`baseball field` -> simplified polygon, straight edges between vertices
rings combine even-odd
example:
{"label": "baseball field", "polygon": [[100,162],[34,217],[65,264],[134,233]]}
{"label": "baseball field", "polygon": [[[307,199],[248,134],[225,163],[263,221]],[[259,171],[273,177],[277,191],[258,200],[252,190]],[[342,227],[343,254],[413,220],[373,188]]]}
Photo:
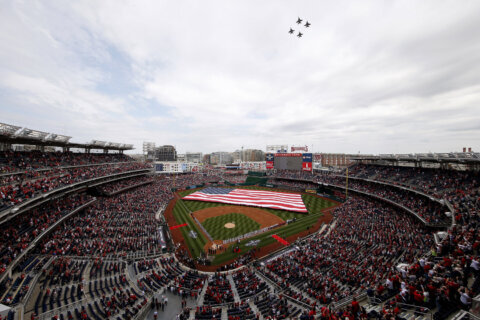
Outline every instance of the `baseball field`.
{"label": "baseball field", "polygon": [[[305,234],[315,226],[318,228],[326,210],[337,205],[334,201],[312,194],[302,193],[302,200],[309,213],[304,214],[281,210],[198,201],[180,199],[198,190],[178,191],[170,211],[171,217],[166,214],[169,225],[180,224],[188,225],[173,231],[171,236],[180,243],[186,246],[192,257],[197,257],[208,250],[214,243],[222,243],[218,240],[226,240],[262,230],[268,230],[233,243],[223,245],[223,250],[219,250],[212,261],[212,265],[221,265],[242,255],[254,248],[265,250],[278,242],[272,237],[273,233],[285,239]],[[250,189],[265,190],[272,190],[274,189],[259,187],[246,187]],[[230,245],[238,246],[240,250],[234,253]],[[299,193],[285,190],[274,190],[292,193]]]}

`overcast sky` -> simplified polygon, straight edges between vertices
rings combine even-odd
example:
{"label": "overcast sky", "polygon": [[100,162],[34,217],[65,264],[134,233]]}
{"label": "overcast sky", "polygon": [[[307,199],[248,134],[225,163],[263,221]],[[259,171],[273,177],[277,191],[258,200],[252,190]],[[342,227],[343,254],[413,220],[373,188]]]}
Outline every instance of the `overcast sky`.
{"label": "overcast sky", "polygon": [[[134,144],[140,153],[143,141],[175,145],[179,152],[233,151],[242,147],[264,149],[267,144],[307,145],[317,152],[374,153],[395,153],[460,151],[464,145],[480,152],[480,1],[357,1],[247,1],[138,1],[37,1],[33,0],[17,1],[0,0],[0,122],[72,136],[74,142],[86,142],[93,139]],[[310,29],[295,23],[298,16],[311,22]],[[301,39],[294,36],[299,30],[304,34]],[[290,27],[296,30],[294,35],[287,33]]]}

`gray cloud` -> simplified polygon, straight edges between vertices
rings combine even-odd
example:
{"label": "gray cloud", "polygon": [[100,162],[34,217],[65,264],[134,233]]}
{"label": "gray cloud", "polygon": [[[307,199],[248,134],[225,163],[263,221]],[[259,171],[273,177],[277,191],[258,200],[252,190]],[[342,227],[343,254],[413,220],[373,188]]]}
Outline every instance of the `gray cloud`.
{"label": "gray cloud", "polygon": [[[134,143],[139,150],[143,140],[176,145],[180,151],[197,151],[234,150],[242,146],[264,148],[266,144],[283,143],[314,146],[315,151],[384,153],[459,150],[466,142],[478,151],[480,147],[480,114],[477,109],[480,102],[480,20],[480,3],[468,0],[462,3],[426,1],[418,2],[396,1],[386,3],[349,1],[340,3],[269,1],[261,2],[241,1],[175,2],[147,0],[143,1],[61,2],[28,2],[8,1],[0,13],[0,109],[3,121],[51,131],[60,130],[81,140],[102,139]],[[286,33],[289,27],[298,28],[294,21],[299,15],[313,23],[301,40]]]}

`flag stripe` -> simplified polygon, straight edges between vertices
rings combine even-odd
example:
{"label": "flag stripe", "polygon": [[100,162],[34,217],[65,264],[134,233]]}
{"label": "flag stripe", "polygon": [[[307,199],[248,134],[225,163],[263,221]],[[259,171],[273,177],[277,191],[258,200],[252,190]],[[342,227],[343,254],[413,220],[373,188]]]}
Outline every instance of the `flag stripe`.
{"label": "flag stripe", "polygon": [[170,227],[170,230],[172,230],[182,227],[189,225],[186,223],[183,224]]}
{"label": "flag stripe", "polygon": [[308,212],[303,202],[301,195],[297,194],[277,192],[259,190],[237,189],[228,189],[220,190],[207,188],[203,190],[195,192],[183,198],[185,200],[191,200],[232,204],[269,208],[305,213]]}
{"label": "flag stripe", "polygon": [[273,234],[272,237],[282,244],[285,245],[289,245],[289,243],[284,239],[275,234]]}

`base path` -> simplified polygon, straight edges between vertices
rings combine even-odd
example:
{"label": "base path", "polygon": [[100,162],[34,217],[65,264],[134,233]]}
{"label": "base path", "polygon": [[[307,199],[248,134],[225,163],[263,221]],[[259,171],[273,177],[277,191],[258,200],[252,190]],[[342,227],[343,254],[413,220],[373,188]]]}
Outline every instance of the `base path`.
{"label": "base path", "polygon": [[203,223],[206,219],[214,217],[220,216],[231,213],[235,213],[242,214],[252,219],[260,224],[260,229],[273,225],[282,223],[285,221],[274,214],[269,212],[265,210],[252,207],[244,206],[222,206],[202,209],[194,212],[193,215],[197,218],[200,223]]}

